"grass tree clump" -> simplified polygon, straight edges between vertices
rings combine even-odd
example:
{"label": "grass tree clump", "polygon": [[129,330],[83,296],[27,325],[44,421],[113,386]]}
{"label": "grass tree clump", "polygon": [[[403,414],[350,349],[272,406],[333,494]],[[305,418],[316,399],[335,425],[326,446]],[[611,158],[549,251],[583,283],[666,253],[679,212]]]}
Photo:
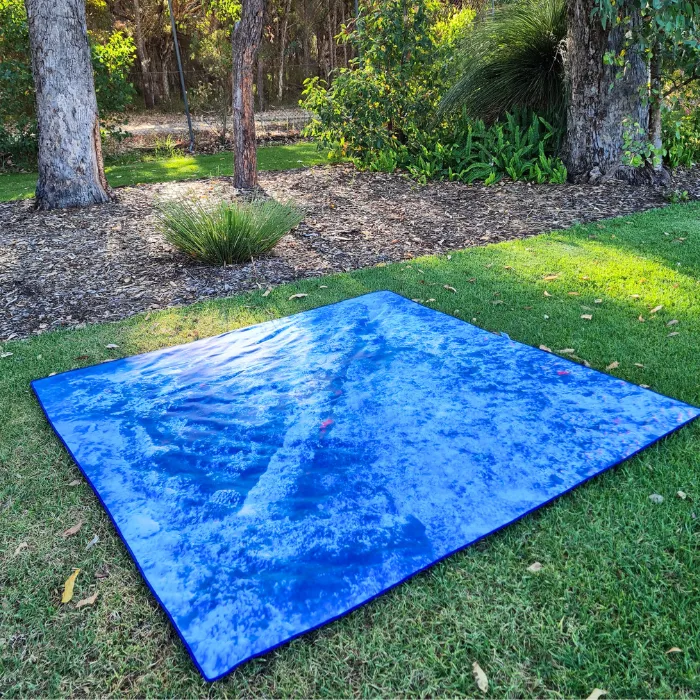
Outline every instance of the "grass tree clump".
{"label": "grass tree clump", "polygon": [[160,204],[159,209],[161,227],[167,240],[186,254],[200,261],[220,265],[246,262],[271,250],[283,236],[303,220],[305,214],[296,207],[271,200],[242,203],[223,202],[212,207],[195,202],[171,202]]}
{"label": "grass tree clump", "polygon": [[491,122],[517,109],[530,109],[556,122],[563,123],[565,103],[564,76],[564,41],[567,31],[566,0],[519,0],[514,3],[509,3],[496,10],[493,16],[476,25],[464,42],[461,53],[461,76],[441,101],[442,113],[457,108],[465,107],[471,116]]}

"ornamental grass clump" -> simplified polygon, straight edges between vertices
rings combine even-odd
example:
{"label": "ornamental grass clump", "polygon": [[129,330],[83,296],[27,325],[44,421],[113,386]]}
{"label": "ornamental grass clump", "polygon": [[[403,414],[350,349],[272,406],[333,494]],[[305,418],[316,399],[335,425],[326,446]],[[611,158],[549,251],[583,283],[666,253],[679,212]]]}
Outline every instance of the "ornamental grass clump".
{"label": "ornamental grass clump", "polygon": [[195,202],[167,202],[158,206],[161,228],[167,240],[183,252],[199,261],[220,265],[247,262],[271,250],[283,236],[303,220],[305,214],[294,206],[270,200],[247,203],[222,202],[212,207]]}

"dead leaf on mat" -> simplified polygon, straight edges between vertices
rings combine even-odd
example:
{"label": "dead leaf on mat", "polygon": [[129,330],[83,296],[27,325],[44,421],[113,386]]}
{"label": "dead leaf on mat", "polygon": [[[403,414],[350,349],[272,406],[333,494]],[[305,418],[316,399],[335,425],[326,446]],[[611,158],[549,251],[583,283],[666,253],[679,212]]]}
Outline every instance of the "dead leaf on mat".
{"label": "dead leaf on mat", "polygon": [[619,362],[617,361],[613,361],[613,362],[609,364],[606,368],[607,371],[615,369],[619,367]]}
{"label": "dead leaf on mat", "polygon": [[71,527],[67,529],[62,533],[62,537],[65,538],[71,537],[79,532],[84,522],[80,521],[78,523]]}
{"label": "dead leaf on mat", "polygon": [[287,299],[290,300],[303,298],[308,296],[308,294],[300,293],[292,295]]}
{"label": "dead leaf on mat", "polygon": [[80,608],[87,605],[93,605],[96,601],[98,596],[98,592],[95,592],[93,595],[81,600],[76,604],[76,608]]}
{"label": "dead leaf on mat", "polygon": [[536,561],[528,567],[527,568],[528,571],[533,572],[538,572],[542,570],[543,566],[540,562]]}
{"label": "dead leaf on mat", "polygon": [[474,677],[477,685],[480,690],[485,693],[488,691],[488,678],[483,670],[477,662],[473,662],[472,668]]}
{"label": "dead leaf on mat", "polygon": [[607,694],[607,691],[602,689],[596,688],[591,692],[591,693],[586,700],[599,700],[600,697]]}
{"label": "dead leaf on mat", "polygon": [[75,569],[65,582],[61,601],[63,604],[67,603],[71,601],[73,597],[73,592],[76,579],[81,569]]}

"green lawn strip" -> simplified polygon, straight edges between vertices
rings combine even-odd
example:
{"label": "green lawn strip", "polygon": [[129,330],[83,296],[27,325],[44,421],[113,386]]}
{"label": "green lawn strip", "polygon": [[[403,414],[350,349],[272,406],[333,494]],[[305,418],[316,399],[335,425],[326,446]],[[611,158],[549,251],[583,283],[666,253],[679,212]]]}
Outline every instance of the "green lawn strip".
{"label": "green lawn strip", "polygon": [[[190,156],[183,155],[161,160],[156,159],[118,165],[106,166],[105,170],[109,183],[115,187],[128,186],[137,184],[198,179],[215,176],[232,175],[233,159],[230,153]],[[258,148],[258,165],[260,170],[284,170],[320,164],[328,162],[326,154],[318,149],[315,143],[301,142],[293,145],[271,146]],[[8,201],[33,197],[37,179],[37,173],[0,174],[0,201]]]}
{"label": "green lawn strip", "polygon": [[[490,678],[489,696],[586,697],[595,686],[609,691],[611,697],[697,697],[700,692],[700,425],[694,424],[544,508],[435,567],[345,618],[252,662],[208,689],[143,583],[88,486],[69,486],[80,474],[47,425],[28,386],[31,379],[111,358],[184,342],[379,289],[389,289],[528,344],[559,350],[569,348],[599,370],[618,362],[612,374],[700,405],[700,205],[692,203],[537,237],[277,287],[266,297],[260,291],[134,317],[123,322],[52,333],[3,345],[13,355],[0,360],[0,531],[1,535],[0,692],[9,697],[24,695],[315,696],[475,696],[471,665],[477,660]],[[80,609],[59,603],[61,586],[74,567],[79,567],[75,601],[99,591],[97,604]],[[63,540],[61,532],[81,519],[85,522],[78,536]],[[95,533],[101,542],[87,552],[84,548]],[[538,574],[526,568],[536,560],[544,565]],[[665,497],[660,505],[648,500],[653,492]],[[94,576],[108,566],[109,578]],[[13,554],[22,541],[29,549]]]}

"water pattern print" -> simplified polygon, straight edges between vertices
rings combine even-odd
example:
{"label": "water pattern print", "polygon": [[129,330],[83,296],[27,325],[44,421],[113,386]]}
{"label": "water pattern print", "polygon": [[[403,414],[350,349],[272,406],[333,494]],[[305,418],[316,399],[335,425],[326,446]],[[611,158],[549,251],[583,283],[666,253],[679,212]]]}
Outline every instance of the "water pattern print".
{"label": "water pattern print", "polygon": [[168,614],[204,677],[212,681],[250,658],[338,617],[455,551],[509,523],[631,455],[698,416],[698,409],[457,320],[388,292],[379,292],[181,346],[72,371],[32,383],[47,417],[103,503],[151,589]]}

